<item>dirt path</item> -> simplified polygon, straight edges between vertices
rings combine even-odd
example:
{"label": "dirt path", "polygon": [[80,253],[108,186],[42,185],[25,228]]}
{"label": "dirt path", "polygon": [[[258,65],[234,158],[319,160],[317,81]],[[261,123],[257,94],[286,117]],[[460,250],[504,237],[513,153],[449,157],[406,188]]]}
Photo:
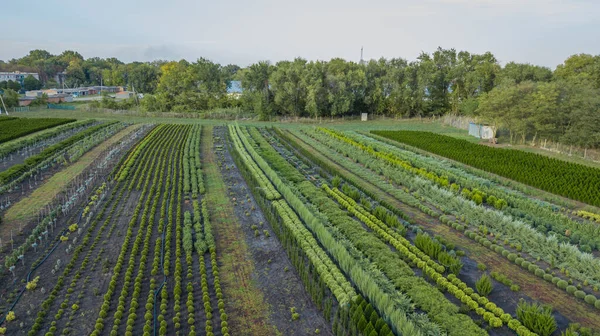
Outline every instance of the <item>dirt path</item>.
{"label": "dirt path", "polygon": [[254,265],[244,240],[240,239],[243,235],[232,205],[227,195],[227,189],[217,165],[217,161],[213,145],[213,127],[206,127],[202,134],[202,153],[205,178],[207,204],[211,214],[211,219],[215,232],[217,247],[217,255],[223,287],[224,297],[227,301],[226,310],[228,312],[231,335],[272,335],[277,334],[277,330],[268,323],[268,306],[264,299],[263,293],[256,287],[251,278],[254,271]]}
{"label": "dirt path", "polygon": [[[222,163],[220,168],[231,199],[235,196],[234,211],[239,221],[245,242],[254,261],[255,270],[252,280],[263,293],[266,301],[270,307],[269,320],[283,335],[296,336],[313,335],[318,328],[320,335],[332,335],[330,323],[326,322],[321,311],[311,299],[303,284],[302,280],[287,256],[288,255],[272,230],[271,226],[260,209],[240,172],[236,167],[228,147],[223,140],[227,138],[227,129],[223,127],[217,127],[214,132],[218,137],[221,151],[216,151],[217,156]],[[293,306],[301,316],[298,320],[291,321],[291,310]]]}

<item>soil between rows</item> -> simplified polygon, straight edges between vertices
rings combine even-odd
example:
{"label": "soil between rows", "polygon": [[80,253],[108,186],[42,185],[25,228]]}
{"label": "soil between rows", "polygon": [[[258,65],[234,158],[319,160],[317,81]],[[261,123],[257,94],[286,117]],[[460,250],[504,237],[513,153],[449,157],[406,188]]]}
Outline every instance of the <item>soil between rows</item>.
{"label": "soil between rows", "polygon": [[[254,269],[250,281],[261,290],[269,307],[269,323],[275,326],[281,335],[313,335],[318,328],[321,335],[332,335],[330,325],[324,319],[322,314],[311,301],[304,288],[301,280],[287,256],[249,190],[247,185],[234,163],[225,140],[227,136],[227,127],[215,127],[215,151],[220,162],[220,170],[225,182],[230,201],[234,204],[234,212],[239,224],[239,229],[243,234],[244,241],[254,264]],[[292,321],[290,310],[293,306],[300,315],[298,320]],[[254,234],[258,229],[258,237]]]}

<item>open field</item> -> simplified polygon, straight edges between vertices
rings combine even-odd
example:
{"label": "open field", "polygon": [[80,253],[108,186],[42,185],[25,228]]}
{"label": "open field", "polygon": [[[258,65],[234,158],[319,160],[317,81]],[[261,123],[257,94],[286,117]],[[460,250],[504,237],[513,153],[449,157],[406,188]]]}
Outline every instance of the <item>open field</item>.
{"label": "open field", "polygon": [[0,143],[6,142],[16,138],[53,127],[74,121],[74,119],[45,118],[41,118],[24,122],[23,120],[10,118],[0,117],[1,126],[0,131]]}
{"label": "open field", "polygon": [[[6,162],[5,185],[0,186],[0,234],[0,335],[336,335],[388,336],[393,335],[560,335],[568,329],[585,336],[600,333],[600,228],[594,218],[600,214],[592,205],[582,214],[582,204],[479,169],[460,162],[442,159],[445,154],[406,138],[404,144],[372,134],[372,130],[418,131],[433,132],[477,143],[464,132],[435,122],[377,120],[370,123],[330,121],[321,124],[246,122],[102,115],[77,111],[77,119],[93,116],[95,120],[62,137],[47,135],[37,149],[24,152],[32,137],[17,138],[11,154],[26,153],[23,159]],[[74,111],[52,111],[58,117],[75,118]],[[27,112],[29,118],[45,112]]]}
{"label": "open field", "polygon": [[[367,122],[323,118],[319,122],[312,119],[302,119],[298,122],[266,122],[238,120],[241,125],[258,126],[273,126],[288,128],[293,128],[311,125],[318,126],[324,126],[342,130],[364,131],[377,130],[396,130],[423,131],[436,133],[454,137],[476,143],[486,143],[476,138],[469,136],[467,131],[445,125],[439,121],[432,121],[428,119],[404,119],[386,118],[374,120]],[[30,118],[44,118],[50,115],[54,118],[92,119],[109,120],[120,120],[125,122],[140,123],[200,123],[206,125],[221,125],[229,121],[168,116],[171,113],[139,113],[132,111],[132,115],[127,115],[112,113],[91,112],[80,109],[75,111],[61,110],[35,109],[29,112],[18,112],[11,114],[19,117]],[[566,161],[598,168],[600,167],[600,163],[565,154],[552,152],[535,147],[520,145],[515,145],[510,147]]]}

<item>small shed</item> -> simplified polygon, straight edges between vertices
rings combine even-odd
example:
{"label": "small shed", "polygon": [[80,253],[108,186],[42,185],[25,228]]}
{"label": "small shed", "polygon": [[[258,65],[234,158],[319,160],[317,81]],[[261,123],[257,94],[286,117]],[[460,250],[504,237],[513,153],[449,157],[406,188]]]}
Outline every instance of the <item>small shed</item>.
{"label": "small shed", "polygon": [[126,91],[120,91],[115,94],[115,98],[120,99],[128,99],[134,97],[134,92]]}
{"label": "small shed", "polygon": [[470,124],[469,122],[469,135],[482,139],[492,139],[494,135],[494,131],[493,126],[486,125],[482,124],[479,124],[471,122]]}

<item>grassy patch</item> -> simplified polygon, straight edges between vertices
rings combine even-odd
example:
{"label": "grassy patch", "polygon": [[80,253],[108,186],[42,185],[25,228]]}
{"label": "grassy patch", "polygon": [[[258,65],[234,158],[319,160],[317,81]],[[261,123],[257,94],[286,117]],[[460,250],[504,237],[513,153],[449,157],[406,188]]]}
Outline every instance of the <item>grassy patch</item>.
{"label": "grassy patch", "polygon": [[275,327],[267,324],[269,309],[268,305],[264,299],[263,294],[252,281],[251,277],[254,271],[254,265],[244,239],[244,233],[234,213],[233,207],[227,195],[227,190],[221,174],[217,166],[215,154],[213,148],[212,127],[207,127],[203,132],[202,145],[203,163],[207,193],[205,195],[208,207],[211,213],[211,220],[216,233],[216,239],[221,279],[224,285],[224,297],[228,299],[231,335],[272,335],[276,333]]}
{"label": "grassy patch", "polygon": [[52,200],[54,196],[62,190],[78,175],[83,171],[105,150],[112,145],[120,141],[131,132],[141,125],[133,125],[122,130],[93,149],[79,158],[76,162],[60,171],[47,180],[30,195],[12,206],[6,213],[3,219],[7,222],[20,221],[25,221],[36,215],[39,210]]}

